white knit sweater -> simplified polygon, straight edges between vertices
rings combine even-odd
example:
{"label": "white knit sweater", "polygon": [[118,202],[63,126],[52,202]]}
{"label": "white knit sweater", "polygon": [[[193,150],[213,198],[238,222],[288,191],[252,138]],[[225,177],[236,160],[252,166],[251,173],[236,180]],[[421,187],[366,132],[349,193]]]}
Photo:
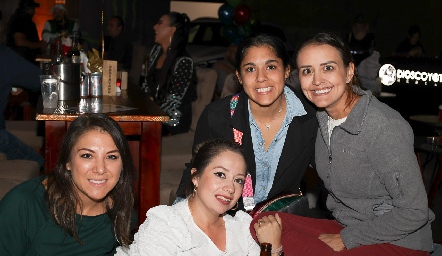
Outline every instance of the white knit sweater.
{"label": "white knit sweater", "polygon": [[250,233],[249,228],[252,218],[246,212],[238,211],[234,217],[227,214],[223,217],[225,221],[226,233],[226,251],[224,252],[218,249],[210,239],[194,222],[188,207],[188,200],[184,200],[172,206],[167,206],[163,205],[152,208],[147,213],[145,222],[140,226],[133,243],[128,250],[121,247],[117,248],[117,255],[181,255],[209,255],[213,256],[220,255],[259,255],[260,250],[259,245],[255,242]]}

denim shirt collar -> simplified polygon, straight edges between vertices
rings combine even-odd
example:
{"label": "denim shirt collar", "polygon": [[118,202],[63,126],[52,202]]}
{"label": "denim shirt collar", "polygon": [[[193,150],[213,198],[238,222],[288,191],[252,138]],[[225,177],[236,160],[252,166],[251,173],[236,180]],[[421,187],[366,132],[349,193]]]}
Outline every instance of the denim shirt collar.
{"label": "denim shirt collar", "polygon": [[[302,116],[307,114],[306,110],[305,110],[303,105],[300,100],[295,94],[295,93],[286,86],[285,86],[283,92],[285,96],[286,102],[286,116],[283,122],[282,128],[283,127],[288,126],[291,122],[294,117],[297,116]],[[250,101],[248,101],[248,105],[249,121],[250,124],[256,127],[258,127],[258,126],[254,119],[250,109]]]}
{"label": "denim shirt collar", "polygon": [[266,199],[273,183],[279,161],[287,134],[288,128],[290,124],[295,116],[301,116],[307,114],[299,98],[286,86],[284,89],[284,94],[286,98],[286,115],[280,129],[266,151],[265,150],[263,145],[264,139],[260,130],[251,113],[249,101],[248,104],[249,120],[254,152],[255,152],[256,174],[256,181],[254,193],[255,204]]}

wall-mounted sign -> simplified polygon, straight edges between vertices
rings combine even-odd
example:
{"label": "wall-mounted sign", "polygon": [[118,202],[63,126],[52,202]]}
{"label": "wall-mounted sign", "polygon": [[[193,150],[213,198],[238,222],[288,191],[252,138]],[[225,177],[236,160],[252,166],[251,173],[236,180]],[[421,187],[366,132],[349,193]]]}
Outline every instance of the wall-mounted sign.
{"label": "wall-mounted sign", "polygon": [[408,84],[421,85],[429,85],[438,86],[438,83],[442,82],[442,74],[438,73],[434,73],[422,71],[407,70],[401,69],[396,69],[393,65],[389,64],[384,64],[379,71],[379,76],[383,85],[389,86],[396,82],[404,82]]}

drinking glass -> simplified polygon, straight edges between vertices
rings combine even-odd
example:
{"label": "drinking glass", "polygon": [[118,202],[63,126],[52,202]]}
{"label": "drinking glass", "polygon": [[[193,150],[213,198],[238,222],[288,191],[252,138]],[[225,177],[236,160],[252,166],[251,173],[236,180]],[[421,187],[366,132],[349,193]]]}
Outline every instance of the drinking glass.
{"label": "drinking glass", "polygon": [[57,108],[59,91],[60,77],[61,76],[53,75],[40,75],[41,89],[43,103],[43,107],[46,108]]}

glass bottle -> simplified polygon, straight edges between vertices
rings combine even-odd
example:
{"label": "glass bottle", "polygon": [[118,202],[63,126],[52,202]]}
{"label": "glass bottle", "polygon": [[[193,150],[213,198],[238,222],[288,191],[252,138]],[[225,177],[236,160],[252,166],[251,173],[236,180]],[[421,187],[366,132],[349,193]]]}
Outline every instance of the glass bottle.
{"label": "glass bottle", "polygon": [[70,62],[73,63],[79,63],[81,62],[80,57],[80,52],[78,48],[78,34],[75,32],[74,32],[71,37],[72,37],[72,46],[70,50],[68,51],[66,55]]}
{"label": "glass bottle", "polygon": [[272,246],[272,244],[270,243],[261,243],[261,247],[260,256],[271,256]]}
{"label": "glass bottle", "polygon": [[61,63],[63,62],[62,45],[61,35],[60,35],[55,38],[54,39],[53,44],[54,42],[54,47],[55,49],[54,54],[52,57],[52,61],[57,64]]}

